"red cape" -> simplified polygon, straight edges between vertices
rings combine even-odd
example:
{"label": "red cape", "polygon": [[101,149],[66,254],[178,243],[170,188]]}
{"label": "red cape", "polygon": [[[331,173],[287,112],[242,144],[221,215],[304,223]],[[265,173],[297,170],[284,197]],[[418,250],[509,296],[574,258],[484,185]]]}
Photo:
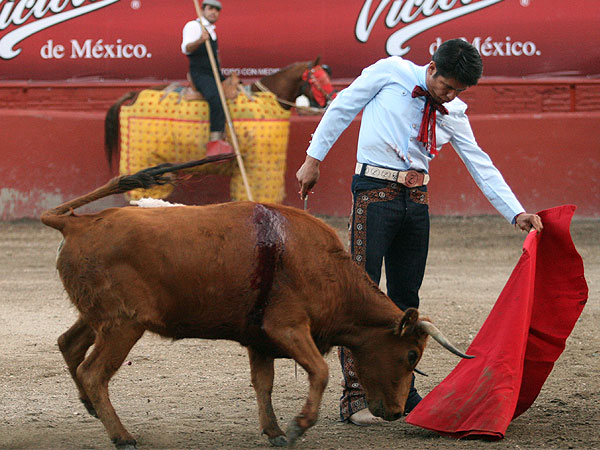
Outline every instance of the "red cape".
{"label": "red cape", "polygon": [[537,397],[555,362],[564,349],[566,340],[573,328],[587,300],[588,292],[582,260],[575,248],[570,235],[569,227],[575,208],[572,204],[539,212],[545,227],[541,233],[530,232],[523,245],[523,253],[491,312],[466,353],[477,357],[470,360],[462,360],[457,366],[406,418],[406,422],[455,438],[476,437],[492,440],[503,438],[510,421],[526,411]]}

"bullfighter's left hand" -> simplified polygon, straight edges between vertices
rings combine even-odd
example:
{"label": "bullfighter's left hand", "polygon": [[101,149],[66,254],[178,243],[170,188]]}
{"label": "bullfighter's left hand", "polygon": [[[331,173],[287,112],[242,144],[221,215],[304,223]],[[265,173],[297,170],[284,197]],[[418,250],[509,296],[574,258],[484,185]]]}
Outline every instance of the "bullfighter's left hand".
{"label": "bullfighter's left hand", "polygon": [[522,213],[516,216],[515,225],[519,227],[522,231],[530,231],[533,227],[538,233],[542,231],[543,227],[542,220],[537,214]]}

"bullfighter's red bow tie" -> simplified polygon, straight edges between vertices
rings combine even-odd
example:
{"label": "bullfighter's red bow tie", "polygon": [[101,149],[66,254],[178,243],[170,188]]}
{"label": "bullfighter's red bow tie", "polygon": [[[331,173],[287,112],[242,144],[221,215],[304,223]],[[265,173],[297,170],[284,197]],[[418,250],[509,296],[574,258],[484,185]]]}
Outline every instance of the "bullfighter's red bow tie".
{"label": "bullfighter's red bow tie", "polygon": [[430,154],[435,155],[438,153],[436,145],[436,110],[443,114],[448,114],[447,109],[441,104],[435,102],[428,91],[423,89],[419,86],[415,86],[412,92],[412,97],[414,98],[422,96],[426,97],[424,112],[417,140],[423,143],[426,149]]}

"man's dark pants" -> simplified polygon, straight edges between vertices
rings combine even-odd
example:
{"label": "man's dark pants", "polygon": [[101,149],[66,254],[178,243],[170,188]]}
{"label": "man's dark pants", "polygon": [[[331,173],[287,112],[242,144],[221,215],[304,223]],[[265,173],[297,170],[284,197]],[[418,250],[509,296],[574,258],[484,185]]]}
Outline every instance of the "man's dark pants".
{"label": "man's dark pants", "polygon": [[[388,295],[401,310],[419,306],[419,291],[424,274],[428,250],[430,227],[427,190],[426,186],[410,189],[398,183],[393,183],[355,174],[352,181],[353,207],[349,229],[351,253],[355,262],[365,269],[370,278],[378,285],[381,277],[382,261],[385,257],[386,283]],[[340,402],[341,419],[345,421],[354,413],[367,407],[365,396],[356,376],[352,355],[347,349],[340,347],[339,354],[344,377],[343,386],[344,390]]]}
{"label": "man's dark pants", "polygon": [[209,103],[210,121],[210,132],[223,132],[225,129],[225,114],[223,109],[215,80],[213,74],[192,74],[192,78],[194,85],[199,92],[201,92],[205,100]]}

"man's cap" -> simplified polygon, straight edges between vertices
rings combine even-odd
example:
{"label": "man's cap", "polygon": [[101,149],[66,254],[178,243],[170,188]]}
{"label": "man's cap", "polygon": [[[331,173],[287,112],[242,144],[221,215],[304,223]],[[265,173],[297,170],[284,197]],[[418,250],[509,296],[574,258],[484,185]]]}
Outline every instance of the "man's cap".
{"label": "man's cap", "polygon": [[220,1],[216,0],[203,0],[202,5],[202,7],[207,6],[212,6],[220,10],[222,9],[222,5]]}

